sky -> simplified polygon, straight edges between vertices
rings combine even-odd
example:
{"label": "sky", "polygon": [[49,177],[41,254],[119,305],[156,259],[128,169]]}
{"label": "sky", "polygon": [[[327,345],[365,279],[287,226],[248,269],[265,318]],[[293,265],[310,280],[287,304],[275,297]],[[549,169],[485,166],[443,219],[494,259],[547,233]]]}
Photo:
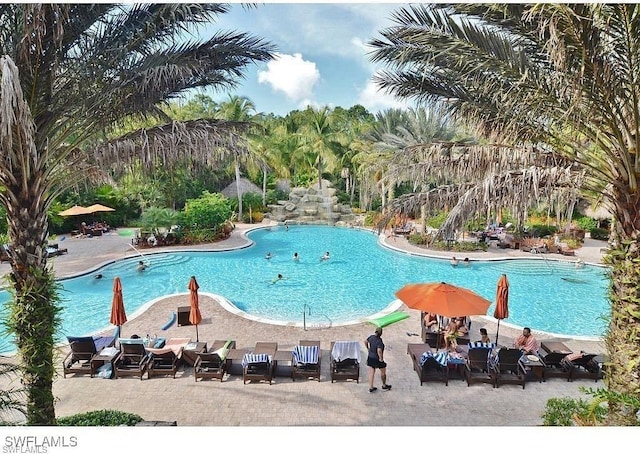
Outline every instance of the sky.
{"label": "sky", "polygon": [[257,112],[272,113],[283,116],[294,109],[305,109],[308,105],[315,108],[340,106],[347,109],[359,103],[373,113],[390,108],[406,107],[407,103],[378,91],[371,78],[380,65],[374,65],[367,54],[372,50],[368,45],[369,40],[380,36],[380,31],[392,25],[391,13],[401,7],[402,3],[262,3],[249,10],[238,4],[234,4],[229,13],[220,16],[216,23],[207,28],[207,33],[212,34],[216,31],[241,31],[263,38],[277,47],[277,58],[267,63],[253,64],[246,68],[245,77],[232,93],[224,92],[204,91],[217,102],[229,100],[229,94],[248,97],[254,104]]}

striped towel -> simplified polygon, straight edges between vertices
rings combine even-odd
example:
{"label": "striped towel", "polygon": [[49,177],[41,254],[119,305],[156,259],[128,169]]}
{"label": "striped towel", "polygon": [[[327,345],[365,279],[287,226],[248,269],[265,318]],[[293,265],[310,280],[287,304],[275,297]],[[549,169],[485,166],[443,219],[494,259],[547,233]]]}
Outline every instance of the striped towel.
{"label": "striped towel", "polygon": [[293,361],[295,365],[304,364],[317,364],[319,356],[319,347],[316,345],[312,346],[295,346],[292,353],[293,355]]}
{"label": "striped towel", "polygon": [[443,366],[447,366],[448,358],[448,353],[444,351],[441,351],[434,354],[430,351],[422,353],[420,360],[421,367],[426,361],[429,357],[433,357],[439,364]]}
{"label": "striped towel", "polygon": [[266,363],[270,362],[270,357],[266,354],[261,354],[245,353],[241,363],[244,368],[249,364],[262,363]]}
{"label": "striped towel", "polygon": [[470,344],[469,348],[484,348],[493,349],[495,348],[495,344],[493,343],[484,343],[479,341],[475,341]]}

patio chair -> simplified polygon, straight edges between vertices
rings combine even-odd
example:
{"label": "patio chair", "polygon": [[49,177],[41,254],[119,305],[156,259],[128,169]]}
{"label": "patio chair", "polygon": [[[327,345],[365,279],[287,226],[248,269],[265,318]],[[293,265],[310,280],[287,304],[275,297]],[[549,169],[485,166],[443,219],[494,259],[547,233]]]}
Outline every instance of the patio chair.
{"label": "patio chair", "polygon": [[150,355],[147,369],[148,377],[170,375],[175,379],[176,372],[178,371],[181,361],[174,351],[170,348],[166,348],[157,350],[149,354]]}
{"label": "patio chair", "polygon": [[236,343],[232,340],[227,341],[221,340],[215,340],[208,352],[199,353],[194,364],[194,374],[195,380],[209,378],[214,379],[218,379],[222,382],[225,373],[227,369],[227,361],[226,357],[230,349],[235,349]]}
{"label": "patio chair", "polygon": [[125,376],[139,376],[141,381],[149,363],[149,354],[145,348],[143,339],[119,339],[121,354],[115,364],[115,378],[121,378]]}
{"label": "patio chair", "polygon": [[294,382],[296,378],[308,378],[320,380],[321,364],[321,358],[320,341],[311,341],[301,340],[297,346],[295,346],[292,352],[292,366],[291,377]]}
{"label": "patio chair", "polygon": [[243,372],[243,383],[245,384],[249,381],[268,381],[271,386],[274,375],[274,357],[277,350],[277,342],[257,342],[253,351],[244,355],[242,360]]}
{"label": "patio chair", "polygon": [[498,351],[497,362],[489,361],[490,371],[495,383],[496,388],[503,384],[521,384],[523,389],[525,388],[525,380],[526,372],[519,361],[522,353],[519,349],[511,348],[503,348]]}
{"label": "patio chair", "polygon": [[414,370],[417,374],[419,378],[421,387],[423,382],[432,381],[444,382],[448,387],[449,369],[447,363],[447,353],[443,351],[433,354],[430,347],[423,344],[408,344],[407,351],[411,358]]}
{"label": "patio chair", "polygon": [[561,360],[562,365],[569,374],[569,381],[581,378],[594,379],[596,382],[603,377],[602,370],[597,361],[595,361],[596,354],[586,354],[583,352],[568,355]]}
{"label": "patio chair", "polygon": [[63,360],[63,377],[66,378],[66,374],[70,373],[77,374],[92,374],[91,359],[99,354],[102,349],[106,347],[110,347],[114,345],[115,340],[115,336],[97,336],[93,337],[89,336],[78,337],[72,336],[66,336],[71,350]]}
{"label": "patio chair", "polygon": [[467,358],[465,364],[465,377],[469,387],[472,383],[487,383],[495,387],[495,377],[491,375],[488,362],[491,349],[483,347],[473,347],[469,349]]}
{"label": "patio chair", "polygon": [[336,341],[331,343],[331,355],[330,368],[331,382],[338,380],[355,380],[359,384],[359,377],[361,356],[359,343],[355,341]]}

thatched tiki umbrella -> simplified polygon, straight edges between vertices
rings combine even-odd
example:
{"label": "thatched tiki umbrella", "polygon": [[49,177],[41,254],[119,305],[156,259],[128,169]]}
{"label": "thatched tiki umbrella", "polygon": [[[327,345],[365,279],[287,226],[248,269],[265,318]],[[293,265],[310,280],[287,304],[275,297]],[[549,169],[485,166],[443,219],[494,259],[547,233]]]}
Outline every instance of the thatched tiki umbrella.
{"label": "thatched tiki umbrella", "polygon": [[198,292],[199,286],[196,280],[195,276],[191,276],[188,286],[188,288],[190,291],[190,312],[189,319],[190,323],[196,326],[196,341],[199,342],[198,331],[198,324],[202,321],[202,317],[199,308],[199,299]]}
{"label": "thatched tiki umbrella", "polygon": [[502,274],[499,280],[497,285],[496,302],[496,307],[493,315],[498,321],[497,329],[496,334],[496,344],[498,344],[498,339],[500,320],[503,319],[508,318],[508,301],[509,285],[508,280],[506,274]]}

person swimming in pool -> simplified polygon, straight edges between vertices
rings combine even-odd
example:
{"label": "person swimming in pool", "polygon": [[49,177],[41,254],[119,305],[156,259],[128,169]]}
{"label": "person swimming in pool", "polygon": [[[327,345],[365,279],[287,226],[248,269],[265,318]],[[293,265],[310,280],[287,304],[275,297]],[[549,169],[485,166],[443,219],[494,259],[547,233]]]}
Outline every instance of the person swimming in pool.
{"label": "person swimming in pool", "polygon": [[267,252],[265,256],[265,259],[269,260],[270,259],[273,257],[271,253],[272,252]]}
{"label": "person swimming in pool", "polygon": [[325,261],[330,259],[330,255],[329,251],[326,251],[324,255],[320,257],[320,260]]}
{"label": "person swimming in pool", "polygon": [[141,272],[147,269],[148,267],[149,266],[142,261],[139,261],[137,267],[137,271],[140,272]]}
{"label": "person swimming in pool", "polygon": [[283,275],[282,274],[278,274],[277,277],[270,283],[274,284],[279,281],[284,279]]}
{"label": "person swimming in pool", "polygon": [[293,260],[297,262],[298,260],[299,262],[299,256],[297,252],[295,252],[293,256]]}

